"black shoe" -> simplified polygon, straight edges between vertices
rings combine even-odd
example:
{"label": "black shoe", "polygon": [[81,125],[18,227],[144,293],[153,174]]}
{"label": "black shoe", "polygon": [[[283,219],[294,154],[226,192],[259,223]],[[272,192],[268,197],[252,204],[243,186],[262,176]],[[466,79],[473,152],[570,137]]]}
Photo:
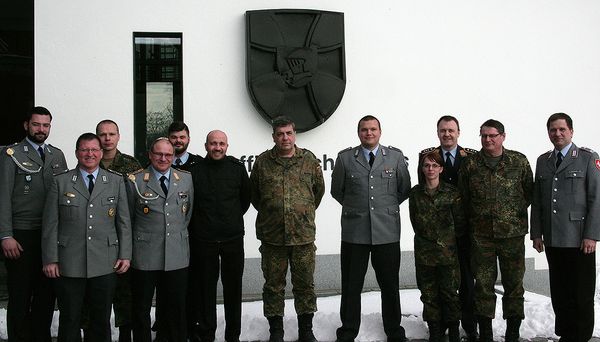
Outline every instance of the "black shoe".
{"label": "black shoe", "polygon": [[301,342],[317,342],[317,340],[313,333],[313,326],[312,322],[314,314],[312,313],[306,314],[298,315],[298,336],[299,334],[298,341]]}
{"label": "black shoe", "polygon": [[269,342],[284,342],[283,316],[274,316],[272,317],[267,317],[270,326],[269,331],[270,333]]}
{"label": "black shoe", "polygon": [[119,333],[118,342],[130,342],[132,341],[131,334],[132,330],[130,325],[124,325],[119,327]]}
{"label": "black shoe", "polygon": [[479,342],[493,342],[493,340],[492,319],[488,317],[479,316],[478,318],[479,330]]}
{"label": "black shoe", "polygon": [[520,333],[521,318],[508,318],[507,321],[507,326],[505,334],[505,342],[517,342],[519,341]]}

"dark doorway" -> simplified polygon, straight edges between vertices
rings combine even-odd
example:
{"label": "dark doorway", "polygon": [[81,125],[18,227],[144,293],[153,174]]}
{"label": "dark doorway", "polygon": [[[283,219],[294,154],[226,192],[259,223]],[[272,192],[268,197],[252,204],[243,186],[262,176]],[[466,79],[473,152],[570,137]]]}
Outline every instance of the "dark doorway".
{"label": "dark doorway", "polygon": [[0,128],[0,146],[7,145],[22,140],[25,134],[22,123],[24,114],[34,103],[34,29],[33,25],[34,11],[34,0],[20,0],[18,1],[0,1],[0,114],[2,121]]}

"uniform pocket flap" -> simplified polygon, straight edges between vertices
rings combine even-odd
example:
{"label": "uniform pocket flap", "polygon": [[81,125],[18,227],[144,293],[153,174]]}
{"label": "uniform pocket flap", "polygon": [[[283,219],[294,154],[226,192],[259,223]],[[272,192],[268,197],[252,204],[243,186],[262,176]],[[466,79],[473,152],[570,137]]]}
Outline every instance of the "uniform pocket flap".
{"label": "uniform pocket flap", "polygon": [[565,173],[565,178],[583,178],[585,175],[583,171],[579,170],[570,170]]}
{"label": "uniform pocket flap", "polygon": [[62,246],[64,247],[68,246],[69,241],[69,237],[67,236],[62,236],[61,238],[60,236],[57,242],[58,246]]}
{"label": "uniform pocket flap", "polygon": [[101,203],[103,206],[107,206],[114,205],[116,202],[116,196],[107,196],[109,197],[104,197],[101,199]]}
{"label": "uniform pocket flap", "polygon": [[135,237],[134,240],[137,241],[150,241],[150,233],[146,233],[139,232],[135,233]]}
{"label": "uniform pocket flap", "polygon": [[571,221],[581,221],[585,219],[585,214],[581,212],[570,212],[569,215]]}
{"label": "uniform pocket flap", "polygon": [[108,246],[119,245],[119,241],[117,235],[115,234],[110,234],[107,238]]}

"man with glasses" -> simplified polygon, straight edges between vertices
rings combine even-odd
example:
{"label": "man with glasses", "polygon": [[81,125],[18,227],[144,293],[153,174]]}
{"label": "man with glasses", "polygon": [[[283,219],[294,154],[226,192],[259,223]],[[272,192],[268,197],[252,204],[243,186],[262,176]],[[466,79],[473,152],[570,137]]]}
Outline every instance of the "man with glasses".
{"label": "man with glasses", "polygon": [[84,133],[78,139],[76,145],[77,168],[56,176],[46,199],[42,232],[42,247],[43,271],[47,277],[56,279],[55,284],[60,313],[58,341],[74,342],[81,340],[80,326],[83,306],[87,306],[89,313],[89,326],[87,330],[87,338],[91,341],[102,341],[107,342],[111,340],[110,316],[117,275],[126,272],[130,266],[131,252],[131,225],[125,185],[122,175],[99,168],[102,152],[100,139],[94,133]]}
{"label": "man with glasses", "polygon": [[495,299],[494,287],[497,277],[497,261],[499,262],[504,292],[502,299],[503,303],[503,317],[508,321],[504,341],[517,342],[519,338],[519,330],[521,322],[524,317],[523,278],[525,269],[524,260],[524,237],[528,231],[528,222],[527,209],[531,202],[533,186],[532,170],[526,157],[521,153],[503,148],[505,133],[503,124],[497,120],[489,119],[480,126],[482,149],[464,160],[459,171],[459,186],[471,230],[472,242],[472,257],[475,279],[475,312],[478,317],[480,342],[491,342],[493,338],[492,327],[492,320],[495,316]]}
{"label": "man with glasses", "polygon": [[159,138],[151,144],[149,153],[150,165],[145,169],[130,176],[130,192],[133,196],[131,205],[133,209],[133,239],[132,278],[134,286],[132,290],[133,300],[133,334],[135,342],[151,342],[150,312],[155,289],[159,298],[161,317],[160,330],[163,338],[171,342],[185,342],[187,337],[186,320],[186,296],[188,280],[189,250],[188,225],[190,221],[193,202],[193,185],[191,175],[185,171],[176,170],[171,167],[174,154],[174,147],[167,138]]}
{"label": "man with glasses", "polygon": [[0,233],[2,251],[4,255],[7,274],[8,304],[7,319],[7,332],[10,341],[51,341],[50,329],[54,310],[55,297],[50,280],[41,273],[42,266],[41,251],[41,233],[43,209],[47,193],[55,175],[68,170],[63,151],[45,142],[50,133],[52,117],[51,113],[44,107],[33,107],[27,114],[23,124],[27,135],[23,141],[3,149],[0,153]]}

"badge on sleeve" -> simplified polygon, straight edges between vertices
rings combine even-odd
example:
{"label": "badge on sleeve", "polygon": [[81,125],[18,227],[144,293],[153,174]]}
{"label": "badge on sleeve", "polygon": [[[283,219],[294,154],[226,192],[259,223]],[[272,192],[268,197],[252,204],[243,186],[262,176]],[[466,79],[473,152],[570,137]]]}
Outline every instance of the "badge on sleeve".
{"label": "badge on sleeve", "polygon": [[595,165],[598,170],[600,170],[600,159],[596,159],[595,161]]}

